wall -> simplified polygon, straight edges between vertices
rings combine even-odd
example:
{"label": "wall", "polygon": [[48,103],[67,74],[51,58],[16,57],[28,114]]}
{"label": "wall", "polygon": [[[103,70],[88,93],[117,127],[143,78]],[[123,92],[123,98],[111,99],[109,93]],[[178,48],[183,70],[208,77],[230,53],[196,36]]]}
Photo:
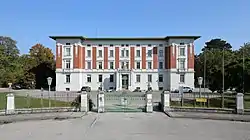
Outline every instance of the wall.
{"label": "wall", "polygon": [[80,73],[73,73],[69,74],[71,75],[70,79],[71,79],[70,83],[66,83],[66,74],[60,73],[56,73],[56,91],[66,91],[66,88],[70,88],[70,91],[79,91],[81,87],[80,84],[81,83],[80,80]]}

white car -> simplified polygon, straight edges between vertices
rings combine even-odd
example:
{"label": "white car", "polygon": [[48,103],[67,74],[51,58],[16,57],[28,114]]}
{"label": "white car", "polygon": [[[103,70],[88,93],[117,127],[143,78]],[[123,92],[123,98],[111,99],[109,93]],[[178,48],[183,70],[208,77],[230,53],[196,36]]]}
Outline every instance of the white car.
{"label": "white car", "polygon": [[[192,93],[194,89],[188,86],[183,86],[183,93]],[[175,89],[174,93],[175,92],[178,93],[179,91],[179,89]]]}

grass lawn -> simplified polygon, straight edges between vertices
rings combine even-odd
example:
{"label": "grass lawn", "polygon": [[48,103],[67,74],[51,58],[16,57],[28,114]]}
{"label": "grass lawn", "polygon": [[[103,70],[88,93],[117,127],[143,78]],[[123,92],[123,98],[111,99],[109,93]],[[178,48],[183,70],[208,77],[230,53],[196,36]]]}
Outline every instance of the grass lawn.
{"label": "grass lawn", "polygon": [[[49,100],[47,99],[36,98],[21,96],[16,95],[15,98],[15,107],[18,108],[36,108],[49,107]],[[51,107],[69,107],[71,106],[71,102],[67,102],[54,100],[51,99]],[[6,108],[6,97],[7,93],[0,93],[0,110]]]}

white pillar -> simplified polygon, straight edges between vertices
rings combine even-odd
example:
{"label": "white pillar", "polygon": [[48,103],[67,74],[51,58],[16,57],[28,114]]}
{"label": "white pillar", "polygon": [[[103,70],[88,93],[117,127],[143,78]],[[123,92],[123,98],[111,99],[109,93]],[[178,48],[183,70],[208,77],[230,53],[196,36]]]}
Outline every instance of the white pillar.
{"label": "white pillar", "polygon": [[167,111],[170,107],[170,92],[166,91],[163,91],[161,95],[161,99],[162,109],[163,111]]}
{"label": "white pillar", "polygon": [[102,91],[98,93],[97,98],[97,109],[98,113],[103,113],[105,111],[104,108],[104,104],[105,106],[104,101],[104,94]]}
{"label": "white pillar", "polygon": [[119,81],[120,83],[119,72],[117,70],[116,75],[116,91],[118,91],[120,86],[118,85],[120,85]]}
{"label": "white pillar", "polygon": [[6,114],[14,114],[15,112],[15,99],[14,94],[10,93],[12,94],[7,94],[7,101]]}
{"label": "white pillar", "polygon": [[81,111],[82,112],[88,112],[88,101],[87,92],[85,91],[84,90],[81,94],[81,109],[80,107]]}
{"label": "white pillar", "polygon": [[244,94],[242,93],[237,93],[236,100],[236,110],[237,114],[243,114],[244,112]]}
{"label": "white pillar", "polygon": [[153,106],[152,97],[152,93],[146,93],[146,112],[151,113],[153,112]]}

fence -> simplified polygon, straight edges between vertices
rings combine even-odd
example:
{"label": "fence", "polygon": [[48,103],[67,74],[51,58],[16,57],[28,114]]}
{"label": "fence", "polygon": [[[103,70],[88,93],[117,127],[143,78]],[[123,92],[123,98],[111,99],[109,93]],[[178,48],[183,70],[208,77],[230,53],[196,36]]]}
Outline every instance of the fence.
{"label": "fence", "polygon": [[[73,104],[73,103],[79,95],[79,93],[61,93],[51,92],[50,94],[47,92],[43,92],[39,93],[30,93],[26,94],[26,93],[19,94],[11,93],[14,95],[14,99],[15,111],[18,113],[27,112],[34,112],[53,111],[70,111],[74,109],[75,107]],[[3,113],[5,111],[7,103],[7,93],[0,93],[0,109]]]}
{"label": "fence", "polygon": [[244,96],[244,105],[245,111],[250,112],[250,93],[245,93]]}
{"label": "fence", "polygon": [[171,98],[171,106],[177,106],[190,107],[215,108],[228,108],[235,109],[236,107],[236,93],[224,93],[224,96],[223,94],[215,93],[202,93],[201,95],[198,93],[186,93],[182,94],[176,93],[171,93],[170,100]]}

